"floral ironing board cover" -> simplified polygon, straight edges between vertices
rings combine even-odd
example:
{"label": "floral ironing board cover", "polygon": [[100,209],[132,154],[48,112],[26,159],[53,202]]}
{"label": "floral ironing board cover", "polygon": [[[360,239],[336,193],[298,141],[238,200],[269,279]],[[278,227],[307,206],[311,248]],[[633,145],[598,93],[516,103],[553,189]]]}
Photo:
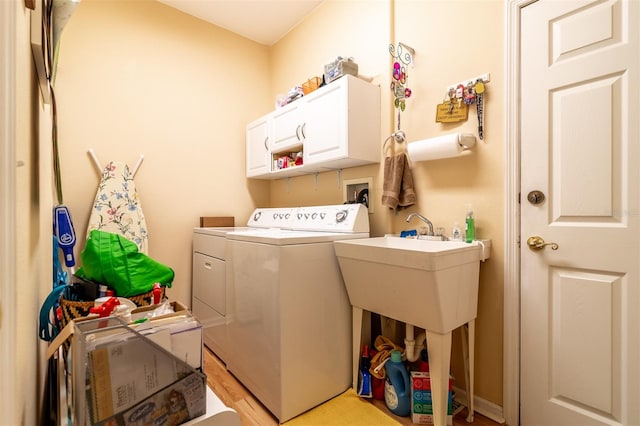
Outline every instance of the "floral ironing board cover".
{"label": "floral ironing board cover", "polygon": [[87,239],[91,231],[95,229],[121,235],[133,242],[137,245],[140,252],[148,254],[148,237],[146,224],[131,172],[126,164],[118,162],[109,162],[104,168],[91,213],[87,230]]}

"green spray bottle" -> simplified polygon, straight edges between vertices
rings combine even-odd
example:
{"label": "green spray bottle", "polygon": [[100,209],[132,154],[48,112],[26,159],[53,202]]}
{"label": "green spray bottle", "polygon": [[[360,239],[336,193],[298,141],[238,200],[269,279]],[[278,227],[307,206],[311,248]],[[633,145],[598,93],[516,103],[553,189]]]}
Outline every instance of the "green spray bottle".
{"label": "green spray bottle", "polygon": [[465,240],[468,244],[475,240],[475,222],[471,205],[467,205],[467,213],[465,222],[466,226],[465,233]]}

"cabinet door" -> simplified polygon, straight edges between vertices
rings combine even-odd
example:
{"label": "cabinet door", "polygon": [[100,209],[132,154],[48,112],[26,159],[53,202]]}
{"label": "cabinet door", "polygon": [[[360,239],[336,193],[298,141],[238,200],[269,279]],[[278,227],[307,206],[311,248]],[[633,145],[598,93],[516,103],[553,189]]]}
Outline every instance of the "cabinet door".
{"label": "cabinet door", "polygon": [[346,84],[342,82],[335,82],[325,87],[322,92],[318,92],[308,98],[305,107],[305,121],[302,128],[305,140],[304,149],[304,164],[314,164],[342,158],[347,155],[347,139],[346,135],[347,107]]}
{"label": "cabinet door", "polygon": [[305,100],[303,98],[295,101],[290,104],[278,109],[272,113],[272,125],[273,143],[271,147],[271,152],[279,152],[302,143],[302,135],[301,131],[302,123],[302,112]]}
{"label": "cabinet door", "polygon": [[271,171],[271,160],[269,150],[270,115],[267,115],[247,125],[246,136],[246,177],[252,177],[267,174]]}

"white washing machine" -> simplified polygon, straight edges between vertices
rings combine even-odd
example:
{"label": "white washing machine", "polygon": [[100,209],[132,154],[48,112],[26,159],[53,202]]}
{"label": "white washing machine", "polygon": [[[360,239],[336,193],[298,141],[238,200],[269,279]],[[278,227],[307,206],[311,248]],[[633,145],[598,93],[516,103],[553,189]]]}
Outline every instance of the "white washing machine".
{"label": "white washing machine", "polygon": [[363,238],[369,237],[368,209],[360,204],[341,205],[255,210],[249,222],[249,229],[227,233],[227,288],[229,292],[227,314],[230,318],[228,329],[231,353],[226,366],[282,423],[349,389],[352,381],[351,326],[351,307],[334,250],[333,240]]}
{"label": "white washing machine", "polygon": [[223,362],[227,362],[229,344],[227,331],[229,319],[227,310],[229,293],[227,289],[226,276],[226,233],[234,231],[244,230],[248,227],[212,227],[208,228],[194,228],[193,241],[192,274],[192,312],[203,326],[203,336],[204,344],[216,354]]}

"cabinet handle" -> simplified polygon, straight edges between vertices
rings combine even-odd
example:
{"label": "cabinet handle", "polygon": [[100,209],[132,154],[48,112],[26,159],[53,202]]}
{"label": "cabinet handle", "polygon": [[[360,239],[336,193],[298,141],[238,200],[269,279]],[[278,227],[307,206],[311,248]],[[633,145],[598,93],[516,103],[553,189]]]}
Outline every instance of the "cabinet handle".
{"label": "cabinet handle", "polygon": [[302,138],[305,139],[306,139],[305,129],[306,127],[306,123],[307,122],[303,123],[301,130]]}
{"label": "cabinet handle", "polygon": [[268,137],[265,137],[264,144],[265,150],[269,151],[268,150]]}
{"label": "cabinet handle", "polygon": [[204,262],[204,267],[207,269],[211,269],[212,267],[212,263],[207,261]]}
{"label": "cabinet handle", "polygon": [[301,126],[299,124],[296,129],[296,136],[298,140],[301,140],[300,133]]}

